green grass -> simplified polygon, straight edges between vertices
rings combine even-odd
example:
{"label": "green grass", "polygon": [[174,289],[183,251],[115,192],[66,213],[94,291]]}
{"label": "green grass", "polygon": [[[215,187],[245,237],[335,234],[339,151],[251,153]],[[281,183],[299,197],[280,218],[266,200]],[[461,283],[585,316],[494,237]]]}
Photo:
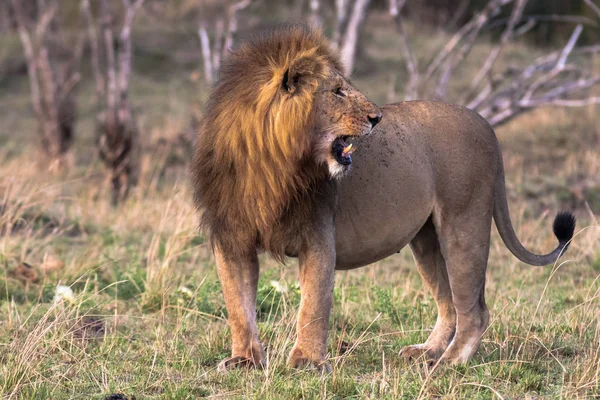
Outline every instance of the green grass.
{"label": "green grass", "polygon": [[[143,197],[138,192],[119,209],[110,209],[104,196],[94,198],[85,182],[64,177],[35,177],[35,170],[22,170],[14,176],[11,193],[7,195],[7,206],[1,221],[3,229],[18,228],[0,238],[0,320],[0,388],[6,398],[101,398],[116,391],[142,398],[195,398],[216,395],[235,398],[408,398],[427,397],[491,398],[495,396],[525,398],[582,398],[600,395],[598,377],[600,362],[599,333],[598,228],[590,228],[578,235],[562,264],[548,268],[527,267],[515,261],[494,234],[488,277],[487,299],[493,319],[480,351],[468,365],[440,368],[431,375],[425,366],[405,363],[397,356],[402,346],[423,341],[435,322],[435,304],[422,285],[408,250],[361,270],[337,273],[329,350],[335,372],[323,378],[315,372],[290,370],[284,362],[294,340],[295,315],[300,300],[295,260],[282,267],[264,257],[257,304],[260,335],[266,347],[269,367],[261,371],[241,370],[223,374],[216,371],[217,362],[228,355],[230,340],[224,304],[210,251],[195,230],[195,219],[187,185],[179,184]],[[529,248],[546,249],[552,244],[548,220],[522,219],[519,233]],[[15,275],[19,262],[27,261],[41,274],[38,283],[27,282]],[[66,262],[64,269],[44,275],[40,270],[47,253]],[[56,285],[70,285],[75,298],[55,301]],[[19,159],[6,161],[7,172]],[[48,199],[48,188],[61,187]],[[63,191],[72,193],[70,198],[62,198]]]}
{"label": "green grass", "polygon": [[[488,300],[494,318],[480,351],[470,363],[464,366],[442,368],[429,375],[423,365],[407,365],[397,355],[402,346],[424,340],[435,319],[435,305],[425,293],[414,270],[398,267],[411,265],[404,254],[360,271],[339,274],[330,334],[330,353],[335,368],[331,376],[321,377],[313,371],[296,371],[285,367],[285,356],[293,341],[294,316],[299,299],[292,266],[287,268],[270,265],[259,281],[258,304],[260,334],[267,348],[269,367],[263,371],[242,370],[224,374],[215,371],[218,361],[228,355],[229,333],[224,319],[226,315],[218,281],[212,268],[201,269],[195,277],[173,268],[176,276],[162,293],[163,297],[150,311],[143,304],[148,288],[143,282],[139,284],[140,293],[122,293],[128,282],[113,284],[111,271],[99,269],[74,284],[75,300],[54,303],[51,296],[37,301],[13,297],[1,304],[3,325],[0,331],[0,353],[3,363],[0,387],[7,396],[18,394],[18,398],[99,398],[111,392],[134,394],[139,398],[195,398],[217,394],[235,397],[262,398],[406,398],[447,396],[466,398],[492,398],[496,392],[509,397],[571,398],[600,395],[597,377],[599,364],[597,315],[600,310],[594,296],[600,285],[594,281],[598,275],[584,264],[570,262],[556,272],[549,281],[545,270],[516,269],[506,278],[510,268],[490,265]],[[119,274],[125,276],[139,274],[140,263],[123,263]],[[1,287],[24,291],[24,285],[10,278],[1,280]],[[278,292],[272,278],[284,276],[278,281],[287,291]],[[90,327],[85,322],[87,317],[99,322]],[[39,291],[42,285],[32,285],[30,291]]]}
{"label": "green grass", "polygon": [[[518,119],[497,131],[504,151],[508,194],[516,230],[527,247],[540,253],[554,247],[550,217],[561,207],[575,208],[579,218],[577,235],[567,255],[555,267],[530,267],[516,261],[493,231],[486,293],[492,319],[479,353],[465,366],[443,366],[432,373],[422,364],[407,364],[397,355],[403,346],[424,341],[435,322],[435,304],[419,279],[409,250],[365,268],[337,274],[329,342],[333,375],[322,377],[312,370],[289,370],[285,362],[293,342],[299,295],[296,260],[282,266],[263,256],[257,306],[260,334],[270,363],[265,370],[238,370],[224,375],[215,369],[220,360],[229,355],[230,340],[226,312],[210,249],[196,230],[197,217],[192,204],[184,149],[159,147],[159,139],[170,139],[189,127],[192,110],[206,98],[206,88],[189,77],[198,68],[190,61],[181,62],[164,51],[194,51],[180,31],[143,31],[145,40],[137,46],[131,96],[140,114],[144,141],[140,185],[122,206],[110,208],[107,184],[93,148],[92,87],[85,79],[81,89],[82,115],[77,134],[75,167],[55,176],[35,169],[35,123],[29,113],[27,83],[23,77],[0,83],[0,108],[11,111],[0,122],[0,256],[0,392],[3,398],[36,399],[101,399],[114,392],[139,398],[190,399],[205,397],[273,399],[422,398],[600,398],[600,229],[598,223],[600,192],[596,110],[592,108],[573,110],[541,109]],[[367,33],[370,46],[359,62],[354,82],[380,104],[386,102],[390,69],[397,68],[399,90],[404,73],[392,26]],[[40,277],[36,282],[23,279],[18,272],[20,262],[30,263]],[[41,270],[48,256],[64,260],[64,268],[46,274]],[[518,60],[533,49],[518,45],[507,49],[509,60]],[[54,301],[57,285],[70,286],[74,298]],[[432,45],[425,35],[414,39],[417,48]],[[485,52],[485,42],[474,51]]]}

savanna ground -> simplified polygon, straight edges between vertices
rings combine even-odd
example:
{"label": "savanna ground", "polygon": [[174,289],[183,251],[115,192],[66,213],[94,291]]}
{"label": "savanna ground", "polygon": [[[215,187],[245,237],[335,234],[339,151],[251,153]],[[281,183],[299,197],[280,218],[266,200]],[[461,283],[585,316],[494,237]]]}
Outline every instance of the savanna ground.
{"label": "savanna ground", "polygon": [[[34,399],[101,398],[117,392],[140,399],[151,398],[179,399],[205,397],[278,399],[283,398],[589,398],[600,397],[600,228],[597,221],[600,210],[600,130],[596,108],[536,110],[497,130],[503,149],[513,224],[526,247],[541,254],[556,246],[551,230],[552,217],[560,208],[574,208],[578,218],[577,234],[566,256],[553,266],[533,267],[522,264],[509,253],[493,229],[486,293],[492,319],[479,353],[466,365],[440,368],[430,375],[422,364],[408,365],[397,356],[403,345],[424,341],[435,321],[435,304],[420,280],[409,250],[365,268],[337,274],[329,343],[334,372],[325,378],[310,370],[290,370],[284,363],[293,342],[299,294],[295,259],[283,267],[263,256],[258,296],[259,333],[266,347],[269,366],[263,370],[241,370],[223,374],[216,371],[218,361],[229,354],[230,339],[223,299],[210,250],[196,229],[197,216],[192,205],[187,170],[189,148],[178,146],[176,136],[189,128],[191,108],[204,100],[208,91],[197,80],[199,62],[195,38],[172,28],[147,31],[141,23],[135,35],[136,57],[131,97],[138,108],[144,133],[140,185],[119,208],[112,208],[102,167],[93,150],[93,87],[86,78],[81,88],[80,118],[73,169],[55,175],[37,170],[35,122],[31,117],[26,76],[0,81],[0,285],[0,391],[5,398]],[[389,71],[403,69],[395,33],[372,15],[368,23],[366,48],[353,81],[380,105],[387,100]],[[514,63],[539,50],[522,43],[508,48],[504,58]],[[415,38],[418,50],[432,46],[440,34],[433,32]],[[4,56],[19,50],[17,38],[2,38]],[[71,287],[73,294],[57,294],[57,285]],[[474,51],[484,54],[490,45],[481,42]]]}

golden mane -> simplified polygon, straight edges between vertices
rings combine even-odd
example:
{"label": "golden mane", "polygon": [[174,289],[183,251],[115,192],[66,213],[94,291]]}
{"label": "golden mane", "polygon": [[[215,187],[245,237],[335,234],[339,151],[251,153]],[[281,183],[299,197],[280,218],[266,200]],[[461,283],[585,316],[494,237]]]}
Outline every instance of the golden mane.
{"label": "golden mane", "polygon": [[338,58],[321,32],[299,25],[288,25],[278,27],[244,42],[225,59],[221,66],[219,79],[208,100],[201,129],[198,135],[192,169],[195,203],[202,210],[201,225],[207,232],[212,242],[228,252],[240,252],[246,250],[236,248],[242,239],[256,241],[247,245],[262,247],[281,257],[283,249],[269,248],[271,230],[281,217],[288,205],[312,184],[319,169],[311,168],[314,119],[314,94],[320,82],[328,76],[332,68],[343,70]]}

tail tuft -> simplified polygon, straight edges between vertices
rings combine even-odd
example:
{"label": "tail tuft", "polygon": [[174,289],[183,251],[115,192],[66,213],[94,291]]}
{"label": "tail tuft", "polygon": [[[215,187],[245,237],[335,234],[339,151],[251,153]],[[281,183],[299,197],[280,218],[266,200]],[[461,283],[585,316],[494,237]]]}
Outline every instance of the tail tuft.
{"label": "tail tuft", "polygon": [[576,224],[576,218],[572,213],[567,211],[563,211],[558,213],[554,220],[553,227],[553,231],[558,240],[561,245],[565,245],[572,239],[574,232]]}

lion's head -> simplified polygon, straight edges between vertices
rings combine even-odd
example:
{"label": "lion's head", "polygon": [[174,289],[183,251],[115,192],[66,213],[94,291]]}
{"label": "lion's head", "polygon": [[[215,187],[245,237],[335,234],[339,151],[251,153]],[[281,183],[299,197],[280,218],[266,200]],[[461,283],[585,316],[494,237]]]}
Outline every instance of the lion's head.
{"label": "lion's head", "polygon": [[198,136],[193,166],[195,197],[198,207],[203,209],[202,222],[213,240],[220,242],[234,231],[241,237],[248,235],[269,236],[268,230],[291,202],[317,181],[342,176],[352,162],[351,154],[354,149],[348,139],[368,134],[381,118],[380,110],[352,85],[343,75],[343,69],[338,57],[321,33],[303,26],[281,26],[243,43],[222,62],[218,81],[209,98],[202,126]]}

